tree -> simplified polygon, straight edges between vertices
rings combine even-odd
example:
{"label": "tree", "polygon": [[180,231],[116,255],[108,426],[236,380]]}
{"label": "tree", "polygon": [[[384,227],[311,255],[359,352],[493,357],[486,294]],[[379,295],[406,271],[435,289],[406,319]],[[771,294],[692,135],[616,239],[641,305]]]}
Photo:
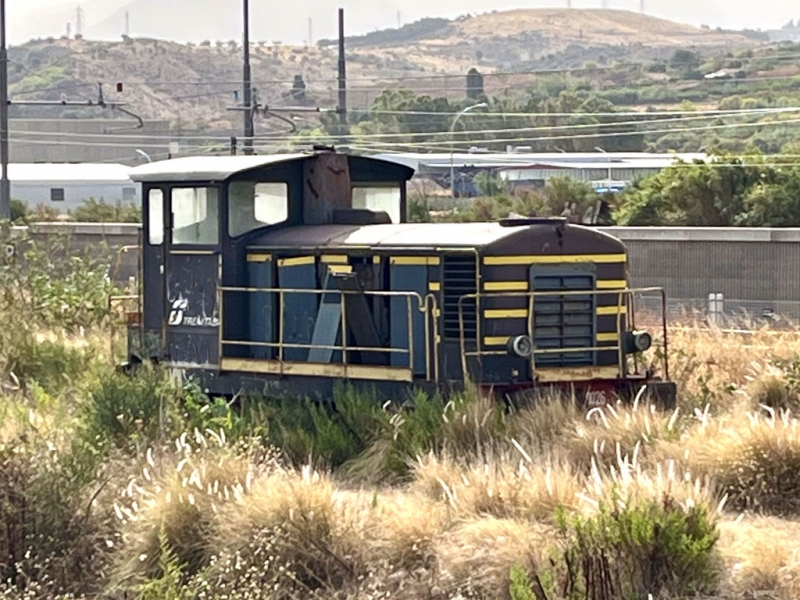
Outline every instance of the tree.
{"label": "tree", "polygon": [[297,74],[294,78],[292,90],[292,96],[294,100],[302,104],[305,103],[306,97],[306,85],[303,79],[302,75]]}
{"label": "tree", "polygon": [[671,67],[684,71],[696,69],[699,65],[699,58],[694,52],[684,49],[675,50],[670,59],[669,63]]}
{"label": "tree", "polygon": [[790,210],[796,201],[793,190],[800,191],[800,172],[783,172],[758,160],[745,165],[741,159],[730,156],[721,156],[708,163],[700,161],[693,163],[681,162],[659,173],[641,180],[623,192],[615,218],[620,225],[641,226],[669,225],[682,226],[708,226],[763,225],[780,221],[781,211]]}
{"label": "tree", "polygon": [[467,75],[467,96],[469,99],[476,100],[484,96],[484,80],[482,75],[476,68],[471,68]]}

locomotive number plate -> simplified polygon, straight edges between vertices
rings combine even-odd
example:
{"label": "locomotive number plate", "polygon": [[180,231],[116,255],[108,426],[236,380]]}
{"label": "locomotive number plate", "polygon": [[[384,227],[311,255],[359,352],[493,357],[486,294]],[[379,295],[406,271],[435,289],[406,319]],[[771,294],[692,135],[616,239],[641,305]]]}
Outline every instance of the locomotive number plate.
{"label": "locomotive number plate", "polygon": [[585,399],[586,405],[590,408],[594,408],[603,407],[609,404],[610,394],[607,390],[589,390],[586,392]]}

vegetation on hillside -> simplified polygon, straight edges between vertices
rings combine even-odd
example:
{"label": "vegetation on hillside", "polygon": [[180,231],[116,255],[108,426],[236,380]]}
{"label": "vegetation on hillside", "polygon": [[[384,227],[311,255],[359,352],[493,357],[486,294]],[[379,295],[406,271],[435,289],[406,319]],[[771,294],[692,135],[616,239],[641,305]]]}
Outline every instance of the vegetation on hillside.
{"label": "vegetation on hillside", "polygon": [[[408,121],[392,131],[393,124],[370,114],[389,101],[396,85],[427,96],[416,102],[440,113],[458,110],[468,96],[467,74],[474,68],[480,75],[494,112],[577,111],[671,109],[685,102],[684,108],[746,108],[791,106],[796,104],[800,61],[795,43],[757,44],[745,36],[702,31],[674,24],[666,36],[663,22],[641,15],[616,11],[553,11],[556,16],[536,16],[542,11],[521,11],[519,19],[540,19],[544,26],[553,20],[583,24],[566,32],[516,31],[506,12],[451,22],[431,18],[394,30],[371,33],[348,43],[348,76],[352,86],[348,104],[357,125],[366,120],[378,121],[374,126],[393,133],[448,132],[449,118],[442,128],[439,119],[422,119],[418,130],[410,130]],[[107,98],[123,101],[145,119],[169,119],[180,133],[237,132],[237,123],[226,108],[235,98],[230,73],[240,72],[241,48],[235,41],[183,45],[166,41],[128,38],[116,44],[79,40],[38,40],[11,50],[12,95],[27,99],[96,99],[96,82],[105,81]],[[306,83],[304,104],[335,107],[335,49],[326,46],[290,47],[275,43],[255,42],[252,49],[253,76],[261,98],[277,105],[289,100],[297,76]],[[706,121],[716,129],[652,133],[644,142],[624,142],[625,147],[642,143],[654,148],[697,149],[704,145],[739,151],[749,144],[775,152],[791,135],[790,128],[749,126],[733,129],[718,127],[729,122]],[[475,115],[463,120],[460,131],[561,125],[562,121],[551,119],[489,119]],[[94,108],[11,107],[15,116],[101,116]],[[283,138],[281,124],[274,121],[259,128],[270,138]],[[622,36],[634,36],[630,44],[620,44],[597,24],[601,21]],[[116,81],[127,82],[122,95],[108,95]],[[505,137],[542,137],[529,130]],[[568,150],[573,141],[549,141]],[[453,36],[453,44],[438,43],[444,34]],[[503,136],[475,137],[476,141],[499,140]],[[202,147],[206,142],[195,139],[185,143]],[[580,138],[578,146],[590,144],[592,139]],[[612,145],[611,137],[593,141]],[[341,134],[323,126],[323,134]],[[417,43],[426,36],[437,43]]]}
{"label": "vegetation on hillside", "polygon": [[409,219],[416,221],[491,221],[515,215],[528,216],[565,216],[578,221],[601,202],[608,203],[609,210],[599,215],[598,223],[602,225],[648,226],[731,227],[800,227],[800,169],[792,156],[775,158],[756,155],[745,158],[734,155],[721,155],[709,161],[679,162],[654,175],[641,178],[620,193],[599,195],[589,183],[562,177],[552,177],[542,189],[509,193],[503,181],[487,172],[475,177],[475,182],[480,196],[465,204],[455,205],[452,199],[435,196],[411,195],[409,203]]}
{"label": "vegetation on hillside", "polygon": [[796,332],[758,332],[751,336],[688,328],[671,330],[671,372],[680,389],[679,409],[666,415],[647,405],[615,406],[585,414],[555,398],[521,398],[510,411],[472,390],[449,400],[415,394],[382,406],[342,385],[335,394],[336,410],[278,397],[241,396],[235,403],[208,397],[190,383],[180,384],[156,368],[146,367],[129,379],[112,366],[121,346],[119,321],[105,307],[110,262],[101,255],[77,257],[58,239],[36,243],[15,238],[18,253],[0,265],[0,314],[16,326],[0,329],[0,588],[8,600],[122,596],[141,599],[450,598],[570,600],[589,596],[606,600],[707,595],[733,600],[767,590],[780,599],[795,599],[800,566],[796,559],[800,445],[795,411],[800,409],[800,338]]}

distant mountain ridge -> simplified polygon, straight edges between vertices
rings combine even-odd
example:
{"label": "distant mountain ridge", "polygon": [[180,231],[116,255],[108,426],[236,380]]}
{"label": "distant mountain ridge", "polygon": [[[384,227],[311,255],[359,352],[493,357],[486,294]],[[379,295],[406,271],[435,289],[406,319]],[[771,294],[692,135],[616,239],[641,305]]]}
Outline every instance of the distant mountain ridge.
{"label": "distant mountain ridge", "polygon": [[[640,72],[642,66],[658,59],[663,65],[679,47],[719,56],[759,44],[744,34],[712,31],[626,11],[599,10],[535,9],[502,12],[453,20],[427,19],[402,27],[348,37],[349,108],[365,111],[382,91],[399,83],[419,93],[462,100],[466,95],[466,74],[475,67],[484,76],[486,94],[501,96],[524,89],[541,77],[541,71],[585,69],[598,88],[616,87],[634,77],[659,79],[660,74]],[[128,103],[144,119],[169,119],[180,129],[234,129],[240,117],[227,109],[238,100],[234,92],[241,89],[241,45],[238,39],[214,40],[210,34],[200,43],[179,43],[137,35],[134,28],[130,37],[113,42],[68,39],[40,40],[10,49],[12,96],[24,93],[27,99],[59,100],[64,92],[70,100],[96,98],[96,82],[125,83],[123,97],[107,97]],[[251,51],[254,83],[262,100],[277,105],[289,98],[295,77],[303,77],[308,105],[335,107],[337,54],[335,46],[318,44],[308,47],[262,42],[254,35]],[[69,110],[58,108],[11,109],[21,116],[97,116],[82,109]],[[135,0],[138,6],[148,2],[154,11],[160,3],[176,5],[190,0]],[[204,21],[195,14],[185,17],[183,24]],[[335,0],[313,0],[325,3],[336,16]],[[270,124],[280,131],[285,126],[273,118]],[[301,8],[312,0],[294,0]],[[220,7],[220,25],[226,9]]]}
{"label": "distant mountain ridge", "polygon": [[[30,6],[37,6],[50,2],[60,2],[46,10],[26,9],[26,3],[15,4],[10,8],[15,16],[10,33],[14,45],[30,39],[64,35],[68,20],[75,32],[77,6],[82,8],[83,34],[88,38],[109,41],[119,40],[126,28],[126,12],[130,18],[130,35],[183,42],[194,42],[241,39],[242,0],[30,0]],[[346,12],[348,35],[356,36],[413,22],[425,18],[454,19],[461,15],[483,16],[517,9],[544,9],[544,3],[550,0],[390,0],[298,0],[283,5],[263,0],[250,0],[252,38],[256,40],[301,44],[308,39],[308,19],[312,18],[312,36],[315,40],[334,37],[337,31],[337,12],[340,5]],[[704,23],[714,29],[719,25],[727,26],[734,9],[730,0],[671,0],[667,3],[648,3],[648,15],[700,25]],[[776,28],[797,15],[789,0],[770,0],[771,9],[767,11]],[[612,0],[614,10],[634,10],[638,0]],[[577,11],[599,6],[599,0],[581,0],[585,4],[572,10]],[[756,11],[755,7],[748,5],[745,10],[739,5],[739,13]],[[565,0],[552,0],[551,8],[566,4]],[[741,19],[746,27],[757,27],[748,19]]]}

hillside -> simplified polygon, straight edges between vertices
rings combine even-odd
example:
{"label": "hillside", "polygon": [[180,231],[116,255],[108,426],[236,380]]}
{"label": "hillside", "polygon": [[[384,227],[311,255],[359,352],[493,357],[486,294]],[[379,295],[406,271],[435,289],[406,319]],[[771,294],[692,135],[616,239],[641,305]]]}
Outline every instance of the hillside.
{"label": "hillside", "polygon": [[[678,48],[691,48],[702,55],[715,56],[760,44],[742,33],[705,30],[625,11],[540,9],[502,12],[454,20],[428,19],[397,29],[385,30],[348,38],[348,84],[351,108],[366,109],[383,89],[398,82],[418,92],[455,99],[464,98],[465,74],[475,66],[486,78],[486,93],[503,96],[535,81],[539,75],[502,75],[508,72],[581,69],[589,65],[594,71],[594,82],[601,87],[629,83],[628,66],[666,59]],[[108,97],[128,103],[130,108],[146,119],[170,119],[182,129],[229,128],[239,121],[238,115],[225,109],[235,104],[234,91],[241,88],[241,47],[236,41],[190,44],[131,37],[115,43],[62,38],[33,41],[11,50],[11,98],[58,100],[65,93],[71,100],[94,98],[96,82],[106,82],[109,91],[117,81],[126,84],[122,95]],[[294,79],[301,75],[307,87],[307,105],[336,106],[336,47],[325,40],[313,47],[257,42],[252,47],[253,77],[262,99],[273,105],[298,103],[288,98]],[[13,107],[15,116],[97,116],[96,111]]]}

